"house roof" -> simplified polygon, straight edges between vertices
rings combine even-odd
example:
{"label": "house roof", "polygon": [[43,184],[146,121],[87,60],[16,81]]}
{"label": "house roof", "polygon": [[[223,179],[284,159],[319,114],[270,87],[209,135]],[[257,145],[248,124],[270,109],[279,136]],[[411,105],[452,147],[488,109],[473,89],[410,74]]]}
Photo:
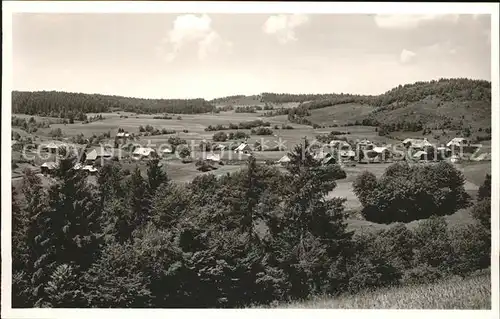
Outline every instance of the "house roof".
{"label": "house roof", "polygon": [[427,155],[427,152],[423,151],[419,151],[417,152],[412,156],[416,158],[417,156],[418,158],[421,157],[423,155]]}
{"label": "house roof", "polygon": [[381,153],[385,151],[388,151],[388,148],[386,147],[375,147],[370,151],[378,152],[376,153]]}
{"label": "house roof", "polygon": [[115,136],[120,137],[128,137],[131,135],[128,133],[124,132],[120,132]]}
{"label": "house roof", "polygon": [[98,158],[99,157],[112,157],[113,154],[112,153],[101,148],[96,148],[86,155],[86,159],[89,160],[94,160]]}
{"label": "house roof", "polygon": [[336,162],[335,158],[332,156],[325,158],[322,160],[322,164],[327,164],[331,161],[332,161]]}
{"label": "house roof", "polygon": [[212,154],[208,154],[206,157],[207,160],[216,161],[216,162],[220,161],[220,154],[216,154],[210,153]]}
{"label": "house roof", "polygon": [[354,151],[350,150],[346,150],[344,151],[340,151],[340,156],[343,157],[352,157],[356,155],[356,153]]}
{"label": "house roof", "polygon": [[250,146],[246,143],[242,143],[234,150],[237,151],[242,151],[248,149],[250,149]]}
{"label": "house roof", "polygon": [[314,159],[319,160],[321,160],[328,157],[331,157],[331,153],[323,151],[322,151],[318,152],[318,153],[314,155]]}
{"label": "house roof", "polygon": [[148,156],[152,153],[155,153],[155,150],[151,148],[149,148],[137,147],[133,152],[134,155],[147,156]]}
{"label": "house roof", "polygon": [[288,155],[285,154],[280,160],[278,160],[279,163],[288,162],[292,161],[291,160]]}
{"label": "house roof", "polygon": [[82,167],[82,170],[86,170],[90,172],[96,172],[97,170],[97,168],[95,168],[91,165],[86,165]]}
{"label": "house roof", "polygon": [[447,143],[447,146],[458,145],[463,144],[461,143],[467,142],[467,139],[465,138],[459,137],[455,137],[457,138],[454,138]]}
{"label": "house roof", "polygon": [[406,138],[402,143],[402,144],[406,144],[410,143],[412,147],[421,147],[432,146],[432,144],[426,139],[418,139]]}
{"label": "house roof", "polygon": [[173,151],[173,149],[171,147],[167,146],[166,148],[162,150],[162,153],[172,153]]}
{"label": "house roof", "polygon": [[46,162],[42,164],[41,167],[45,167],[49,169],[53,169],[57,168],[57,164],[54,162]]}

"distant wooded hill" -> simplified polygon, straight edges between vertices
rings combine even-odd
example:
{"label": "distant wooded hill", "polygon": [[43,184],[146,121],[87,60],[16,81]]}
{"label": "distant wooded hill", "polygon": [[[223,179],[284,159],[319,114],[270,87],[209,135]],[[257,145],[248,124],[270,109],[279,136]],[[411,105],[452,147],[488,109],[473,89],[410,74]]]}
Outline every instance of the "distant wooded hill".
{"label": "distant wooded hill", "polygon": [[417,125],[409,124],[413,127],[432,126],[437,128],[452,127],[457,128],[491,126],[491,82],[482,80],[474,80],[463,78],[444,79],[400,85],[378,96],[345,94],[303,94],[265,93],[250,96],[238,95],[219,98],[208,101],[204,99],[145,99],[106,95],[58,92],[23,92],[13,91],[12,96],[13,113],[22,113],[34,115],[65,117],[76,117],[81,113],[96,113],[120,110],[141,113],[171,113],[190,114],[212,112],[216,110],[215,104],[238,105],[259,103],[276,105],[293,102],[299,103],[296,108],[288,110],[276,110],[277,114],[292,112],[296,114],[307,114],[307,110],[326,108],[333,106],[350,105],[367,106],[367,112],[360,112],[360,118],[342,119],[362,122],[366,125],[385,126],[389,131],[408,126],[407,123],[417,123]]}
{"label": "distant wooded hill", "polygon": [[189,114],[212,112],[216,108],[210,103],[203,99],[145,99],[96,94],[70,93],[53,91],[25,92],[15,91],[12,94],[12,109],[13,113],[21,113],[25,114],[68,118],[72,117],[77,118],[77,114],[82,113],[97,113],[108,112],[116,109],[129,112],[142,113],[166,113]]}

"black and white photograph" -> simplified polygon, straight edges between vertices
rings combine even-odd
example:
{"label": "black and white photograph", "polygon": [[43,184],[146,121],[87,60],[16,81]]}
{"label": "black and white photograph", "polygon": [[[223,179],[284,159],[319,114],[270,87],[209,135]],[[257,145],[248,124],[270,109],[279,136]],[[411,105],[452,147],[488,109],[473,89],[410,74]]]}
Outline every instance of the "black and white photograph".
{"label": "black and white photograph", "polygon": [[[301,310],[331,309],[321,315],[332,317],[337,309],[485,310],[478,318],[492,318],[498,315],[499,210],[498,195],[498,91],[498,4],[409,4],[327,3],[205,2],[186,4],[167,2],[59,2],[3,1],[2,168],[2,318],[59,318],[58,309],[181,309]],[[374,312],[361,312],[363,318]]]}

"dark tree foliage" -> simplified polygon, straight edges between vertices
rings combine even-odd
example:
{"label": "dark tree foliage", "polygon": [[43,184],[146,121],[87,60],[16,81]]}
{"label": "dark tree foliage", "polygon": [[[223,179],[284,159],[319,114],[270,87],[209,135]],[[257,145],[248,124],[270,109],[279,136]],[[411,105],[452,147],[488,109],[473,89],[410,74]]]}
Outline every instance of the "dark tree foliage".
{"label": "dark tree foliage", "polygon": [[489,174],[487,174],[483,183],[479,188],[477,196],[477,199],[480,201],[484,199],[490,199],[491,197],[491,175]]}
{"label": "dark tree foliage", "polygon": [[73,93],[50,91],[28,92],[12,91],[12,107],[13,113],[17,113],[66,118],[80,118],[82,113],[103,113],[118,109],[125,111],[137,113],[167,113],[190,114],[211,112],[215,110],[215,107],[204,99],[146,99],[94,94]]}
{"label": "dark tree foliage", "polygon": [[412,166],[405,164],[396,163],[389,167],[384,175],[378,180],[370,173],[366,172],[358,176],[353,183],[353,189],[363,206],[362,214],[368,220],[384,223],[398,222],[407,222],[418,219],[423,219],[435,215],[450,215],[469,204],[469,197],[464,188],[465,179],[462,173],[448,163],[442,162],[436,165]]}

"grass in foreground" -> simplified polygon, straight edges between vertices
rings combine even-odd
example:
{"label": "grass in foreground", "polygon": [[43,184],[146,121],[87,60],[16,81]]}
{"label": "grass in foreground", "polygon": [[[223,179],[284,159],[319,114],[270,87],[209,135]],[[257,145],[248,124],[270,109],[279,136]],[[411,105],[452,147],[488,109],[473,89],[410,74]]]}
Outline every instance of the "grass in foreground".
{"label": "grass in foreground", "polygon": [[326,297],[318,297],[307,301],[282,304],[278,305],[277,308],[310,308],[323,309],[327,308],[334,309],[491,309],[491,278],[489,273],[469,277],[464,279],[458,278],[454,278],[431,284],[389,288],[383,288],[373,291],[364,292],[354,295],[350,295],[340,296],[336,298]]}

